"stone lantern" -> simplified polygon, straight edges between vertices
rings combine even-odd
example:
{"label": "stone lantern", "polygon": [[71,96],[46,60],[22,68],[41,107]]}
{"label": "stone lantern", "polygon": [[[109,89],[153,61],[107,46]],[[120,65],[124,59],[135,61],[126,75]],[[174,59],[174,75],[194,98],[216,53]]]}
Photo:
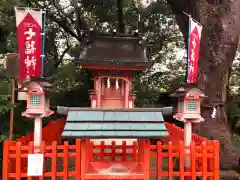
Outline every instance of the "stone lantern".
{"label": "stone lantern", "polygon": [[176,120],[184,122],[189,121],[195,123],[204,121],[204,120],[201,116],[201,99],[205,97],[205,96],[201,90],[193,86],[196,86],[192,84],[187,84],[177,89],[177,91],[170,95],[173,97],[179,98],[178,99],[177,113],[173,116]]}
{"label": "stone lantern", "polygon": [[[171,96],[174,97],[178,98],[178,104],[176,113],[173,116],[175,119],[184,123],[184,143],[185,147],[190,147],[192,139],[192,123],[196,123],[203,122],[204,120],[201,115],[201,99],[205,97],[205,96],[201,90],[196,87],[196,84],[185,84],[174,92]],[[185,160],[185,167],[187,171],[190,171],[191,163],[191,162],[188,155]],[[186,148],[186,154],[190,154],[190,150]]]}
{"label": "stone lantern", "polygon": [[52,85],[44,79],[39,77],[31,77],[33,78],[29,81],[25,82],[22,86],[18,91],[21,92],[25,92],[27,97],[27,104],[26,111],[22,113],[23,116],[34,119],[34,146],[40,146],[40,144],[42,137],[42,118],[47,117],[53,114],[53,111],[50,110],[49,103],[49,98],[48,93],[49,95],[50,88],[52,88]]}

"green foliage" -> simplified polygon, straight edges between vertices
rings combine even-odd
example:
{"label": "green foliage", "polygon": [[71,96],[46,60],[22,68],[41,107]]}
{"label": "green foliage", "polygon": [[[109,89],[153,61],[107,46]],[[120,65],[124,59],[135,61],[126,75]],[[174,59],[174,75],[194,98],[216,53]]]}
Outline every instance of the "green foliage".
{"label": "green foliage", "polygon": [[0,84],[0,93],[1,91],[0,96],[0,113],[5,113],[9,110],[11,106],[10,105],[10,97],[11,87],[11,83],[7,80],[9,79],[3,79]]}
{"label": "green foliage", "polygon": [[240,133],[240,103],[238,102],[231,102],[230,104],[229,102],[228,110],[228,114],[229,122],[234,132]]}
{"label": "green foliage", "polygon": [[[13,52],[17,50],[16,42],[16,32],[14,6],[27,6],[38,8],[48,8],[46,31],[46,46],[45,50],[46,54],[44,74],[51,81],[58,92],[53,94],[51,104],[53,108],[59,105],[68,106],[89,106],[89,101],[88,90],[92,88],[92,82],[90,73],[75,66],[71,60],[79,57],[81,40],[81,31],[93,27],[97,30],[103,32],[111,31],[113,29],[118,29],[117,4],[115,0],[83,0],[80,4],[78,0],[68,1],[50,1],[4,0],[0,2],[0,53]],[[134,0],[123,0],[123,14],[125,33],[131,33],[138,28],[140,33],[145,35],[148,41],[148,58],[156,64],[150,69],[136,75],[134,79],[134,90],[136,93],[136,106],[141,107],[148,107],[159,106],[159,101],[160,93],[165,92],[170,92],[177,88],[184,80],[186,62],[184,42],[174,17],[171,12],[169,7],[165,1],[160,1],[149,11],[137,8]],[[8,79],[3,79],[0,84],[0,119],[3,124],[2,132],[6,135],[9,127],[10,89],[10,83]],[[25,108],[24,102],[17,102],[15,106],[15,130],[16,136],[20,136],[28,132],[32,132],[32,124],[31,120],[23,118],[21,115]],[[229,116],[234,127],[237,131],[239,124],[239,106],[231,104]],[[48,122],[52,118],[47,118],[45,122]],[[161,106],[165,104],[161,102]]]}
{"label": "green foliage", "polygon": [[25,4],[25,2],[24,1],[16,0],[1,0],[0,3],[0,55],[1,53],[16,52],[17,48],[16,33],[16,24],[14,8],[16,5],[20,6],[24,6]]}

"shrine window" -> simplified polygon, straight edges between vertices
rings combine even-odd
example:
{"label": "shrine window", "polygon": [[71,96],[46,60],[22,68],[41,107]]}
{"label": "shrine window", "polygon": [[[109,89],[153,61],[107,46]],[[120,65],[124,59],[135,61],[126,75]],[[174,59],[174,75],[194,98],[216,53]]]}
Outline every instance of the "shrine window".
{"label": "shrine window", "polygon": [[197,111],[197,104],[196,100],[187,100],[187,111],[193,112]]}

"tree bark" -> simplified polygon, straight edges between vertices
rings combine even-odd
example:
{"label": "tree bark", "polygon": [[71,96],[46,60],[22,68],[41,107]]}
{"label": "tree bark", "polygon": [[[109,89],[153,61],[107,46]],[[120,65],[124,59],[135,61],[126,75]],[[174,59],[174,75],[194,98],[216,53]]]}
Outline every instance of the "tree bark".
{"label": "tree bark", "polygon": [[[236,0],[201,0],[197,1],[193,0],[183,0],[179,1],[173,0],[167,0],[176,18],[186,43],[187,43],[188,31],[188,17],[182,13],[183,11],[189,14],[203,25],[203,29],[201,39],[201,46],[199,63],[198,82],[199,88],[201,88],[208,97],[203,102],[203,117],[205,118],[205,122],[200,125],[201,134],[211,139],[218,139],[221,144],[221,151],[220,155],[221,159],[221,169],[233,169],[237,162],[237,160],[240,156],[240,152],[233,144],[231,139],[232,135],[227,122],[226,110],[225,106],[228,90],[228,80],[231,72],[230,71],[235,54],[238,46],[240,31],[239,24],[240,10],[240,1]],[[213,106],[217,108],[217,114],[216,119],[212,119],[211,114]]]}
{"label": "tree bark", "polygon": [[124,33],[125,28],[124,24],[123,15],[123,7],[122,2],[123,4],[122,0],[117,0],[117,8],[118,14],[117,12],[118,16],[118,29],[120,33]]}

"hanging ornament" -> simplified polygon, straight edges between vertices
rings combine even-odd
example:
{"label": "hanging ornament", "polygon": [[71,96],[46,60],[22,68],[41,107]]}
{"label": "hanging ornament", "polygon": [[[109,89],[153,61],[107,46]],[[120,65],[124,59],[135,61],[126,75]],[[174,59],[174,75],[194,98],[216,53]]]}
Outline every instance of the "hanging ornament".
{"label": "hanging ornament", "polygon": [[110,78],[108,78],[107,81],[107,88],[110,88]]}
{"label": "hanging ornament", "polygon": [[119,89],[119,82],[117,78],[116,81],[116,89]]}
{"label": "hanging ornament", "polygon": [[215,107],[214,106],[211,116],[214,120],[216,117],[216,113],[217,111]]}

